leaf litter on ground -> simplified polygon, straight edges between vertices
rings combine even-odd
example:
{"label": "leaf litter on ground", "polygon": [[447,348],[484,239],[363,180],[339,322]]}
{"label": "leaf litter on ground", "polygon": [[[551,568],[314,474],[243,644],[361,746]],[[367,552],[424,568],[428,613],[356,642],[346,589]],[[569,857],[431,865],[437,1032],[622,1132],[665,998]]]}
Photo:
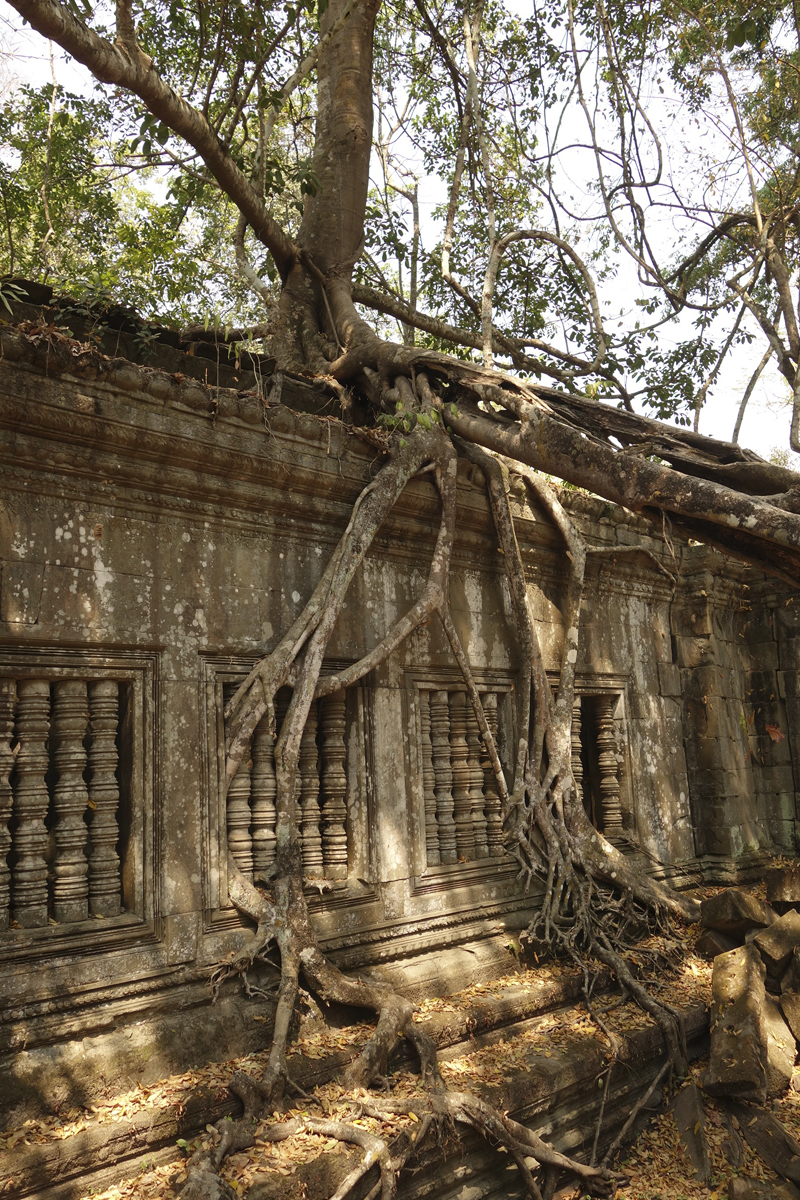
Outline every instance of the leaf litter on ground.
{"label": "leaf litter on ground", "polygon": [[[630,1182],[617,1196],[635,1200],[720,1200],[733,1173],[767,1180],[776,1178],[746,1143],[742,1167],[736,1172],[728,1165],[720,1148],[727,1134],[713,1102],[706,1099],[707,1131],[713,1171],[711,1185],[697,1183],[670,1111],[657,1116],[637,1139],[620,1167]],[[534,1066],[537,1057],[554,1058],[589,1038],[609,1052],[607,1039],[583,1004],[545,1013],[498,1032],[489,1045],[466,1047],[463,1043],[439,1054],[442,1076],[452,1087],[489,1092]],[[357,1124],[391,1142],[413,1117],[393,1114],[381,1120],[363,1115],[360,1103],[372,1094],[361,1089],[347,1090],[334,1081],[316,1086],[301,1104],[269,1116],[257,1127],[254,1147],[227,1158],[221,1174],[236,1195],[244,1196],[256,1176],[268,1172],[288,1177],[323,1154],[349,1152],[343,1144],[308,1130],[278,1143],[265,1141],[265,1131],[274,1123],[312,1114]],[[70,1137],[92,1125],[125,1119],[142,1110],[173,1106],[180,1109],[190,1093],[201,1086],[227,1093],[227,1082],[236,1069],[259,1075],[269,1055],[268,1049],[132,1088],[100,1103],[27,1123],[0,1137],[0,1151]],[[701,930],[695,926],[676,935],[650,937],[639,943],[631,955],[642,979],[683,1009],[710,1002],[712,965],[694,953],[694,943]],[[577,973],[570,967],[548,962],[468,987],[445,997],[433,997],[421,1003],[414,1019],[423,1023],[437,1013],[467,1013],[478,1000],[502,1000],[506,992],[524,990]],[[174,1197],[173,1184],[182,1182],[187,1156],[199,1146],[210,1148],[216,1136],[210,1127],[167,1163],[149,1164],[146,1155],[139,1171],[100,1193],[92,1192],[79,1200],[161,1200]],[[366,1022],[335,1029],[313,1019],[303,1023],[288,1056],[321,1059],[346,1051],[352,1056],[360,1052],[374,1028]],[[628,1034],[654,1023],[634,1002],[608,993],[592,1001],[611,1033]],[[410,1100],[425,1094],[418,1075],[404,1068],[391,1076],[392,1096]],[[800,1137],[800,1095],[790,1090],[775,1109],[791,1133]],[[692,1069],[692,1078],[699,1083],[703,1064]],[[720,888],[703,888],[699,896],[714,895]]]}

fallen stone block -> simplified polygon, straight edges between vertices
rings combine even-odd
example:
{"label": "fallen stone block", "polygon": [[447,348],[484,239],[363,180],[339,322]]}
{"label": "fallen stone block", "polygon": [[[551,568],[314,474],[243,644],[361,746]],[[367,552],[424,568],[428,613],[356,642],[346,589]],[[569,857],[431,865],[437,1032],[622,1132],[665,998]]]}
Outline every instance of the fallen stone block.
{"label": "fallen stone block", "polygon": [[793,992],[784,992],[780,998],[780,1002],[784,1017],[795,1039],[796,1044],[800,1047],[800,995]]}
{"label": "fallen stone block", "polygon": [[738,1120],[740,1132],[751,1146],[761,1157],[768,1166],[784,1179],[796,1184],[800,1182],[800,1145],[774,1115],[731,1100],[728,1105],[729,1109]]}
{"label": "fallen stone block", "polygon": [[716,1096],[743,1097],[763,1104],[767,1094],[768,1033],[764,1015],[766,994],[764,985],[765,967],[755,946],[745,946],[715,957],[712,984],[710,1060],[704,1083],[707,1093]]}
{"label": "fallen stone block", "polygon": [[678,1092],[672,1103],[673,1116],[684,1146],[699,1182],[707,1182],[711,1174],[711,1163],[705,1131],[705,1116],[700,1089],[692,1082]]}
{"label": "fallen stone block", "polygon": [[720,1115],[722,1125],[727,1133],[721,1144],[721,1148],[726,1160],[731,1167],[737,1170],[741,1167],[744,1161],[744,1144],[731,1115],[723,1111]]}
{"label": "fallen stone block", "polygon": [[800,1200],[800,1190],[789,1182],[775,1185],[772,1181],[768,1182],[760,1181],[747,1176],[730,1178],[728,1185],[728,1192],[729,1200]]}
{"label": "fallen stone block", "polygon": [[782,1095],[788,1087],[793,1073],[797,1047],[794,1035],[784,1018],[780,1005],[771,995],[764,995],[764,1019],[767,1036],[767,1097],[772,1098]]}
{"label": "fallen stone block", "polygon": [[764,962],[768,976],[774,980],[779,981],[784,973],[796,946],[800,946],[800,913],[791,910],[773,922],[769,927],[762,930],[753,940],[752,944],[756,947]]}
{"label": "fallen stone block", "polygon": [[767,902],[781,915],[790,910],[800,910],[800,867],[771,868],[765,875]]}
{"label": "fallen stone block", "polygon": [[700,936],[695,944],[695,952],[708,960],[712,960],[719,954],[726,953],[741,944],[741,939],[737,939],[716,929],[707,929]]}
{"label": "fallen stone block", "polygon": [[800,947],[795,947],[786,969],[781,979],[781,983],[780,988],[781,992],[796,992],[800,993]]}
{"label": "fallen stone block", "polygon": [[774,912],[765,904],[756,898],[736,888],[730,888],[701,902],[701,925],[707,929],[713,929],[731,936],[742,935],[753,929],[763,929],[771,925],[775,918]]}
{"label": "fallen stone block", "polygon": [[771,1195],[771,1189],[764,1183],[747,1176],[731,1178],[728,1183],[728,1192],[729,1200],[768,1200]]}

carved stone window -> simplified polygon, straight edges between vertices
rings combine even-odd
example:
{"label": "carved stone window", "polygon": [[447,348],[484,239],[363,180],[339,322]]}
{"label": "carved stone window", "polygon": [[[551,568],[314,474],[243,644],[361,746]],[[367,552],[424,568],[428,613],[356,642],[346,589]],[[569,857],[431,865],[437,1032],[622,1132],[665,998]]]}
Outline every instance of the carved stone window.
{"label": "carved stone window", "polygon": [[[346,887],[348,878],[368,879],[370,871],[366,724],[370,718],[364,689],[354,686],[313,703],[301,741],[295,799],[305,878],[326,883],[326,893]],[[211,804],[208,848],[208,908],[227,908],[226,844],[241,871],[250,879],[267,879],[275,853],[276,797],[275,746],[292,693],[283,688],[276,698],[276,728],[274,737],[265,716],[257,727],[224,799],[224,707],[246,674],[246,669],[231,671],[229,659],[225,665],[208,661],[205,667],[214,708],[212,725],[216,738],[216,804]]]}
{"label": "carved stone window", "polygon": [[[408,751],[410,795],[417,798],[410,815],[416,875],[450,869],[459,872],[457,865],[475,864],[491,869],[505,859],[502,837],[501,804],[495,775],[473,709],[463,684],[445,674],[440,678],[412,678],[407,694],[412,708],[409,726],[412,733]],[[503,759],[507,757],[506,748],[513,744],[510,681],[480,680],[478,685],[488,724]],[[504,762],[508,777],[510,763]]]}
{"label": "carved stone window", "polygon": [[146,732],[151,726],[154,661],[133,663],[125,656],[115,663],[108,656],[64,651],[42,652],[0,647],[0,930],[21,947],[27,936],[52,936],[85,932],[93,939],[101,923],[115,928],[153,916],[153,895],[146,887],[145,860],[150,864],[152,847],[151,755]]}
{"label": "carved stone window", "polygon": [[621,718],[616,715],[621,708],[620,693],[604,692],[599,694],[576,695],[573,706],[572,735],[572,763],[573,775],[587,813],[593,825],[611,839],[623,839],[629,830],[630,822],[622,786],[622,767],[624,759],[619,742],[617,727]]}

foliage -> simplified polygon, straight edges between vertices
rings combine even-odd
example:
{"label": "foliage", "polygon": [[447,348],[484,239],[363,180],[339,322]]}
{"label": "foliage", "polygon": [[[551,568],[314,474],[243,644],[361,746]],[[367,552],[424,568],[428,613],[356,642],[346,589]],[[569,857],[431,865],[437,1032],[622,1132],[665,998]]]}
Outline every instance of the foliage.
{"label": "foliage", "polygon": [[[771,336],[780,368],[793,388],[800,346],[793,344],[780,262],[789,281],[797,271],[797,32],[790,4],[754,7],[746,0],[721,8],[698,1],[652,5],[564,0],[522,17],[495,0],[469,12],[475,31],[475,98],[471,101],[464,7],[449,0],[392,0],[379,13],[374,42],[378,148],[356,280],[480,337],[480,296],[492,241],[513,229],[548,228],[581,251],[599,284],[607,345],[602,363],[595,362],[598,331],[587,306],[584,280],[564,254],[537,240],[515,242],[500,261],[492,296],[493,320],[504,335],[521,342],[514,366],[526,375],[550,377],[612,402],[645,407],[660,419],[695,420],[727,354],[756,364]],[[237,271],[232,246],[238,211],[219,189],[200,158],[135,96],[120,90],[73,95],[51,87],[19,89],[0,111],[0,173],[4,218],[0,271],[57,282],[61,290],[109,289],[123,302],[180,324],[215,312],[236,325],[258,321],[261,303]],[[322,5],[214,2],[194,8],[164,1],[137,13],[139,42],[167,83],[205,115],[240,168],[259,177],[269,210],[290,234],[298,230],[305,199],[320,187],[312,168],[315,111],[313,71],[286,95],[285,84],[319,36]],[[279,273],[272,258],[247,235],[252,267],[275,290]],[[403,326],[405,338],[436,349],[448,346],[439,334]],[[448,205],[453,207],[449,272],[442,269]],[[259,157],[259,131],[271,120],[275,131]],[[463,179],[454,195],[459,146],[463,154]],[[423,186],[422,222],[411,211]],[[480,351],[462,344],[455,353],[475,359]]]}

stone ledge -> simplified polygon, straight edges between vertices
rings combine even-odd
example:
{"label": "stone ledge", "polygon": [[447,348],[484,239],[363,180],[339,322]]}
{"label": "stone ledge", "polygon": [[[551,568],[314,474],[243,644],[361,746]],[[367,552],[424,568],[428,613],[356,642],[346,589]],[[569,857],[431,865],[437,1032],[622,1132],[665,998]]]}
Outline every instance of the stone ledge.
{"label": "stone ledge", "polygon": [[[0,1190],[27,1200],[69,1200],[79,1180],[83,1191],[98,1190],[132,1174],[143,1157],[152,1166],[174,1160],[176,1138],[191,1139],[207,1125],[235,1112],[235,1102],[208,1089],[191,1093],[184,1106],[140,1111],[124,1121],[96,1125],[64,1140],[18,1148],[0,1168]],[[592,1037],[587,1045],[535,1056],[535,1061],[506,1078],[503,1085],[479,1089],[489,1101],[535,1129],[564,1152],[580,1157],[590,1146],[602,1092],[595,1083],[605,1069],[607,1048]],[[474,1136],[467,1135],[444,1162],[438,1149],[422,1155],[422,1186],[419,1172],[401,1183],[399,1194],[408,1200],[423,1195],[446,1195],[449,1184],[465,1183],[465,1174],[476,1181],[475,1197],[510,1195],[505,1184],[517,1181],[506,1178],[491,1151]],[[651,1082],[655,1064],[662,1057],[661,1034],[654,1026],[635,1031],[625,1038],[620,1057],[624,1062],[609,1090],[601,1144],[608,1144],[624,1122],[633,1103]],[[446,1060],[521,1033],[536,1018],[514,1019],[525,1011],[524,1003],[512,1004],[488,997],[483,1005],[484,1034],[458,1041],[462,1030],[470,1028],[470,1013],[459,1014],[463,1021],[447,1022],[453,1014],[433,1014],[441,1019],[427,1023]],[[307,1090],[332,1078],[343,1068],[351,1055],[341,1052],[316,1062],[306,1059],[294,1067],[297,1082]],[[685,1013],[690,1056],[697,1058],[705,1049],[708,1019],[705,1007],[695,1006]],[[435,1191],[431,1191],[430,1169],[438,1175]],[[347,1162],[341,1158],[341,1170],[347,1170]]]}

